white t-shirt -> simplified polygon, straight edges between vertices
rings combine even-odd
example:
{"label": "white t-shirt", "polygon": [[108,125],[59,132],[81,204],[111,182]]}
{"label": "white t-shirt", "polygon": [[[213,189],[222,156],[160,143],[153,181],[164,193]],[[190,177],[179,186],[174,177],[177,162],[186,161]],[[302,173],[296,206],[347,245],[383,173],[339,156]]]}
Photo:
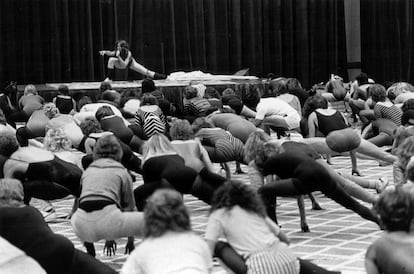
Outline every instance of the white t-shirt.
{"label": "white t-shirt", "polygon": [[206,242],[199,236],[191,232],[168,232],[164,235],[156,238],[148,238],[138,245],[128,258],[121,270],[121,274],[136,274],[140,273],[151,274],[165,274],[169,273],[192,274],[199,274],[210,273],[212,269],[212,256]]}
{"label": "white t-shirt", "polygon": [[253,252],[260,251],[270,247],[276,245],[280,242],[277,236],[280,232],[280,228],[269,219],[268,217],[264,218],[254,213],[251,213],[237,206],[235,206],[229,210],[223,208],[214,211],[209,217],[204,239],[216,242],[219,238],[224,237],[227,241],[235,250],[239,254],[246,258]]}
{"label": "white t-shirt", "polygon": [[256,108],[256,115],[255,119],[259,120],[263,120],[265,117],[278,116],[284,119],[287,123],[291,129],[299,127],[300,120],[300,116],[298,112],[291,106],[286,102],[278,98],[274,97],[270,97],[266,98],[261,98]]}

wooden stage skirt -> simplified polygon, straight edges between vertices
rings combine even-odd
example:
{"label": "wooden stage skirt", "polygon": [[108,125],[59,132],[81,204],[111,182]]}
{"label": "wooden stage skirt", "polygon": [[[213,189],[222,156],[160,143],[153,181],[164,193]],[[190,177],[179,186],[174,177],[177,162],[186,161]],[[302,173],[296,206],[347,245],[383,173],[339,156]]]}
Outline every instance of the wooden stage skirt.
{"label": "wooden stage skirt", "polygon": [[[213,87],[221,93],[225,88],[232,88],[241,99],[251,88],[257,88],[261,94],[266,86],[266,81],[261,79],[244,77],[245,78],[239,77],[228,76],[228,79],[212,80],[205,79],[185,80],[154,80],[156,88],[162,91],[166,99],[177,106],[182,108],[183,96],[183,91],[186,86],[191,85],[203,84],[207,87]],[[99,98],[99,89],[101,82],[74,82],[70,83],[50,83],[35,85],[40,95],[47,101],[51,101],[57,94],[58,85],[67,85],[74,99],[77,100],[86,95],[90,97],[93,101],[97,101]],[[141,81],[112,81],[111,84],[113,89],[121,93],[128,90],[141,90]],[[17,85],[17,94],[16,102],[23,94],[25,85]]]}

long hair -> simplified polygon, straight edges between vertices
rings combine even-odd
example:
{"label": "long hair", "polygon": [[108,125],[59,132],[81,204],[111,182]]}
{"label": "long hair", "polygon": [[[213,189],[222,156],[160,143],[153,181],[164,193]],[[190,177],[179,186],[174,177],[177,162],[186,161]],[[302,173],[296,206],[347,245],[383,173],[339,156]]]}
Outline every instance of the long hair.
{"label": "long hair", "polygon": [[59,110],[54,103],[47,103],[43,105],[43,109],[45,116],[49,118],[50,119],[52,119],[56,117],[60,114]]}
{"label": "long hair", "polygon": [[191,231],[191,224],[189,214],[187,209],[183,202],[182,195],[176,191],[171,189],[161,189],[154,192],[148,200],[144,211],[145,227],[145,237],[159,237],[170,231],[180,232],[187,231]]}
{"label": "long hair", "polygon": [[147,140],[143,146],[143,150],[142,153],[143,157],[142,161],[142,165],[149,159],[152,157],[162,154],[175,154],[177,153],[166,136],[162,134],[158,133],[156,133]]}
{"label": "long hair", "polygon": [[276,140],[272,140],[270,136],[261,129],[257,129],[257,130],[251,133],[244,146],[244,160],[248,163],[253,161],[259,169],[263,166],[264,162],[272,155],[278,154],[284,151],[280,143]]}
{"label": "long hair", "polygon": [[401,144],[395,151],[396,154],[398,158],[400,166],[405,172],[406,168],[406,167],[411,157],[414,156],[414,136],[409,136],[411,137],[406,138]]}
{"label": "long hair", "polygon": [[238,206],[247,211],[258,215],[266,218],[266,213],[265,208],[261,199],[257,191],[249,185],[237,180],[228,180],[222,185],[217,189],[212,199],[210,212],[223,208],[227,210],[231,210],[234,206]]}

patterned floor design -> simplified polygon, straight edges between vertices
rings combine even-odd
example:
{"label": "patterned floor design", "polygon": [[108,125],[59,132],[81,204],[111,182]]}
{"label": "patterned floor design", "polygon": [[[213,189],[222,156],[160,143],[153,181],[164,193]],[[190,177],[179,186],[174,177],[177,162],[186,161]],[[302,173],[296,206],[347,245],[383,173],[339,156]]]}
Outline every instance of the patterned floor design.
{"label": "patterned floor design", "polygon": [[[310,201],[306,198],[307,217],[311,232],[307,233],[300,232],[299,215],[296,199],[290,198],[279,198],[277,211],[279,221],[283,231],[288,235],[291,241],[291,248],[300,258],[309,259],[318,264],[332,270],[340,270],[344,273],[364,273],[364,258],[367,247],[382,234],[377,225],[363,219],[357,215],[342,207],[325,197],[320,193],[315,193],[318,200],[325,210],[319,211],[311,210]],[[56,232],[68,237],[79,249],[84,250],[83,246],[72,230],[69,220],[64,218],[71,210],[73,198],[66,199],[52,202],[57,211],[58,218],[56,222],[50,223],[50,227]],[[206,204],[191,196],[186,194],[185,202],[191,213],[193,230],[202,235],[205,228],[209,208]],[[103,254],[103,240],[95,244],[98,259],[108,264],[118,271],[128,256],[123,254],[126,239],[118,239],[118,251],[115,256],[109,257]],[[392,166],[379,167],[378,162],[371,160],[358,160],[359,166],[362,175],[366,178],[377,178],[381,176],[387,176],[391,181],[392,177]],[[351,173],[349,157],[336,157],[331,159],[333,167],[339,171],[346,173]],[[232,176],[249,184],[246,174]],[[225,271],[216,263],[214,273],[225,273]],[[41,202],[35,199],[32,205],[40,208]],[[137,184],[141,182],[139,176]],[[234,164],[230,168],[234,170]],[[139,244],[138,238],[135,243]],[[219,165],[216,170],[220,170]]]}

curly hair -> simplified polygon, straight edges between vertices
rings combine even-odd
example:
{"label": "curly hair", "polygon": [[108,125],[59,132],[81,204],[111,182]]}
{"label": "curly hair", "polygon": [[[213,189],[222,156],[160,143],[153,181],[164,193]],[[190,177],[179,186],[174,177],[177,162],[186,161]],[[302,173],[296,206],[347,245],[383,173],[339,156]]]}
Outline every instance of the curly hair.
{"label": "curly hair", "polygon": [[205,91],[204,98],[209,99],[213,98],[220,99],[221,99],[221,96],[219,92],[213,87],[207,87]]}
{"label": "curly hair", "polygon": [[278,142],[272,142],[270,136],[261,129],[257,129],[256,131],[251,133],[244,146],[244,159],[247,163],[253,161],[259,169],[264,163],[270,155],[278,154],[282,152],[283,150]]}
{"label": "curly hair", "polygon": [[43,105],[43,109],[45,116],[51,119],[55,118],[56,116],[60,114],[59,110],[54,103],[47,103]]}
{"label": "curly hair", "polygon": [[0,179],[0,207],[3,206],[19,206],[23,204],[24,192],[22,183],[19,180],[10,178],[3,178],[5,179]]}
{"label": "curly hair", "polygon": [[98,108],[95,114],[95,118],[99,121],[101,121],[102,118],[109,116],[114,115],[114,113],[111,107],[106,105],[105,105]]}
{"label": "curly hair", "polygon": [[375,212],[380,215],[381,222],[384,227],[387,231],[403,231],[410,232],[410,226],[414,216],[413,204],[413,200],[409,192],[400,186],[396,186],[395,188],[389,188],[382,192],[374,207]]}
{"label": "curly hair", "polygon": [[70,150],[72,146],[72,144],[71,140],[67,137],[62,128],[53,129],[53,128],[47,131],[43,141],[44,147],[47,150],[54,152],[62,151],[66,150]]}
{"label": "curly hair", "polygon": [[93,151],[93,159],[94,161],[98,159],[105,158],[109,158],[117,161],[120,162],[123,155],[122,147],[117,139],[114,135],[106,135],[106,136],[99,138],[97,141]]}
{"label": "curly hair", "polygon": [[170,135],[172,140],[189,140],[194,139],[194,133],[192,129],[191,125],[188,120],[184,120],[178,119],[174,121],[173,121],[170,128]]}
{"label": "curly hair", "polygon": [[171,189],[159,189],[148,199],[144,212],[145,226],[145,237],[160,237],[165,233],[171,231],[181,232],[186,231],[191,231],[191,223],[188,211],[183,201],[182,196],[179,192]]}
{"label": "curly hair", "polygon": [[84,136],[88,136],[92,133],[98,133],[103,131],[99,122],[96,118],[92,117],[86,117],[84,121],[81,122],[79,126]]}
{"label": "curly hair", "polygon": [[247,211],[258,215],[263,217],[267,217],[263,202],[258,193],[254,188],[240,181],[236,180],[228,180],[222,185],[218,188],[214,194],[212,199],[210,212],[213,212],[217,210],[222,208],[227,210],[231,210],[234,206],[238,206]]}
{"label": "curly hair", "polygon": [[373,101],[378,102],[383,102],[387,99],[385,87],[381,85],[377,84],[374,84],[368,88],[368,92],[370,95]]}
{"label": "curly hair", "polygon": [[10,157],[13,153],[19,149],[18,141],[17,141],[15,133],[14,133],[10,131],[5,131],[0,133],[0,155],[7,156],[5,157]]}
{"label": "curly hair", "polygon": [[141,106],[150,105],[158,105],[158,101],[156,97],[153,95],[148,93],[144,93],[141,98],[141,102],[140,104]]}
{"label": "curly hair", "polygon": [[392,145],[392,149],[391,153],[395,155],[398,148],[406,138],[411,137],[409,136],[414,136],[414,128],[410,127],[407,127],[401,126],[393,130],[393,138],[394,140]]}
{"label": "curly hair", "polygon": [[414,156],[414,136],[411,136],[407,138],[396,148],[395,152],[398,158],[399,163],[402,170],[406,170],[407,165],[411,157]]}

